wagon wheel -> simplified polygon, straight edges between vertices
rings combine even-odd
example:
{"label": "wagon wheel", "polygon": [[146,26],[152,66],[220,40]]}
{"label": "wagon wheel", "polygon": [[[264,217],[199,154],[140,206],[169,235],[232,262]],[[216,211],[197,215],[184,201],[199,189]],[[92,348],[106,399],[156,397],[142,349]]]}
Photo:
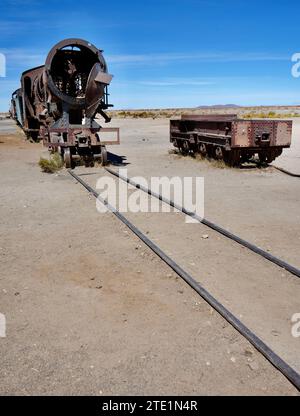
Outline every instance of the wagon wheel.
{"label": "wagon wheel", "polygon": [[187,141],[185,140],[183,140],[182,145],[180,149],[182,154],[185,156],[189,154],[189,145]]}
{"label": "wagon wheel", "polygon": [[271,150],[267,150],[269,151],[264,151],[259,153],[259,160],[260,164],[266,164],[270,163],[275,159],[275,155],[273,151]]}
{"label": "wagon wheel", "polygon": [[240,150],[236,149],[233,149],[229,151],[224,151],[223,157],[226,164],[232,167],[237,166],[240,164],[240,158],[241,154]]}
{"label": "wagon wheel", "polygon": [[199,150],[202,155],[202,156],[206,156],[207,154],[207,149],[206,144],[202,143],[201,143],[199,147]]}
{"label": "wagon wheel", "polygon": [[70,169],[71,167],[72,169],[72,157],[71,152],[69,147],[67,147],[66,149],[65,147],[64,154],[64,160],[66,168]]}
{"label": "wagon wheel", "polygon": [[273,150],[269,150],[266,155],[266,162],[269,164],[273,162],[276,158],[277,156],[276,151],[272,149]]}
{"label": "wagon wheel", "polygon": [[215,155],[216,159],[221,160],[223,159],[223,151],[221,147],[219,146],[218,145],[215,149]]}
{"label": "wagon wheel", "polygon": [[107,165],[107,151],[105,146],[101,146],[101,165],[103,166]]}

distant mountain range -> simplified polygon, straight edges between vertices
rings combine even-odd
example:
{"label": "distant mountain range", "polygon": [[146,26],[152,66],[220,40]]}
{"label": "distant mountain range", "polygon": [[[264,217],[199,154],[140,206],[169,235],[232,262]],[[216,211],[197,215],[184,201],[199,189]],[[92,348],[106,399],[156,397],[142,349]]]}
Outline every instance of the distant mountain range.
{"label": "distant mountain range", "polygon": [[239,105],[231,104],[227,104],[223,105],[217,105],[203,106],[199,106],[196,108],[203,109],[214,109],[231,108],[240,108],[240,106]]}

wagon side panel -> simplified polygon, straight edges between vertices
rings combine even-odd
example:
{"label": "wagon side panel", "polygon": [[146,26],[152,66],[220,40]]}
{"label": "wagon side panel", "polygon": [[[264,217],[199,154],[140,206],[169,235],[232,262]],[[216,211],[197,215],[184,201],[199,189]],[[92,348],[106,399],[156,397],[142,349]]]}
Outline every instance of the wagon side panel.
{"label": "wagon side panel", "polygon": [[251,146],[251,122],[247,121],[234,121],[232,124],[232,136],[231,147],[242,148]]}
{"label": "wagon side panel", "polygon": [[286,121],[281,120],[283,121],[278,121],[275,128],[275,135],[274,141],[275,141],[274,145],[277,146],[288,147],[291,145],[292,133],[292,126],[293,122],[289,120],[284,120]]}

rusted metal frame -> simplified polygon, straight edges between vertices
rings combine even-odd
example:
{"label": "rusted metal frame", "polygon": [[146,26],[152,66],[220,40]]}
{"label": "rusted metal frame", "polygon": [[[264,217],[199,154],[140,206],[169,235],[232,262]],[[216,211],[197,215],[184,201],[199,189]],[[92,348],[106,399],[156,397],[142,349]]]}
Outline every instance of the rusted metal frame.
{"label": "rusted metal frame", "polygon": [[[45,145],[49,145],[57,147],[65,147],[74,146],[77,139],[76,134],[83,133],[81,132],[86,132],[90,133],[94,135],[97,133],[106,133],[113,132],[117,133],[117,139],[113,141],[114,140],[104,140],[103,141],[101,137],[99,142],[92,135],[91,140],[91,146],[110,145],[115,145],[120,144],[120,128],[114,128],[82,128],[76,127],[76,129],[68,128],[69,129],[63,128],[56,128],[44,129],[46,128],[41,129],[41,134],[43,141]],[[45,134],[47,132],[48,134],[55,133],[68,133],[68,139],[72,138],[66,142],[56,141],[53,142],[49,141]]]}
{"label": "rusted metal frame", "polygon": [[184,115],[184,113],[181,117],[181,120],[194,121],[192,120],[199,121],[210,121],[217,122],[221,121],[230,122],[234,120],[237,120],[238,118],[237,114],[229,114],[224,115],[220,114],[200,115]]}
{"label": "rusted metal frame", "polygon": [[[197,142],[198,142],[206,144],[214,145],[214,144],[225,148],[229,145],[228,140],[230,142],[231,137],[230,136],[218,137],[211,137],[207,136],[197,135]],[[177,135],[173,134],[175,135],[172,135],[172,140],[186,141],[190,141],[190,137],[184,137]]]}
{"label": "rusted metal frame", "polygon": [[180,131],[174,132],[173,130],[172,134],[177,137],[186,138],[186,136],[189,136],[190,137],[191,135],[196,136],[200,138],[205,137],[209,138],[224,139],[231,139],[231,136],[229,135],[219,134],[204,132],[198,131],[194,130],[196,131],[182,132],[178,132]]}
{"label": "rusted metal frame", "polygon": [[117,133],[117,139],[116,141],[102,140],[102,136],[100,139],[101,144],[106,145],[116,145],[120,144],[120,130],[121,129],[117,128],[101,127],[100,132],[97,134],[101,135],[103,133],[113,132]]}

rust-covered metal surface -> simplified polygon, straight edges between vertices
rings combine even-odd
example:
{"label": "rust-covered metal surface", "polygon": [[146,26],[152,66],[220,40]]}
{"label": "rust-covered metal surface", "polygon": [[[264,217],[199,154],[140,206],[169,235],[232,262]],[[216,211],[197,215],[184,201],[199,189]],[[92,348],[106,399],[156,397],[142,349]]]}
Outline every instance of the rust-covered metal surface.
{"label": "rust-covered metal surface", "polygon": [[181,120],[191,120],[210,121],[231,121],[238,118],[236,114],[214,114],[200,115],[188,114],[184,114],[181,116]]}
{"label": "rust-covered metal surface", "polygon": [[[25,131],[27,135],[34,139],[42,139],[45,145],[52,151],[59,151],[64,157],[64,149],[68,148],[69,154],[74,156],[74,160],[82,157],[87,161],[92,161],[95,155],[101,154],[101,148],[106,144],[119,144],[119,129],[105,129],[95,120],[96,114],[100,114],[106,123],[111,120],[104,111],[113,105],[108,103],[108,86],[112,79],[101,50],[89,42],[75,38],[69,38],[62,41],[53,46],[46,58],[45,65],[26,71],[21,76],[21,88],[13,94],[11,112]],[[115,133],[115,140],[110,139],[106,142],[104,138],[106,132]]]}
{"label": "rust-covered metal surface", "polygon": [[270,147],[277,146],[289,147],[291,143],[292,129],[292,121],[288,120],[251,120],[247,121],[243,120],[237,120],[232,123],[232,147],[259,147],[265,144]]}
{"label": "rust-covered metal surface", "polygon": [[192,152],[210,156],[211,157],[222,158],[231,165],[235,165],[250,159],[257,154],[262,162],[270,162],[280,155],[283,148],[291,146],[292,128],[292,121],[288,120],[248,120],[240,119],[235,115],[183,115],[180,120],[170,120],[170,141],[184,153]]}

